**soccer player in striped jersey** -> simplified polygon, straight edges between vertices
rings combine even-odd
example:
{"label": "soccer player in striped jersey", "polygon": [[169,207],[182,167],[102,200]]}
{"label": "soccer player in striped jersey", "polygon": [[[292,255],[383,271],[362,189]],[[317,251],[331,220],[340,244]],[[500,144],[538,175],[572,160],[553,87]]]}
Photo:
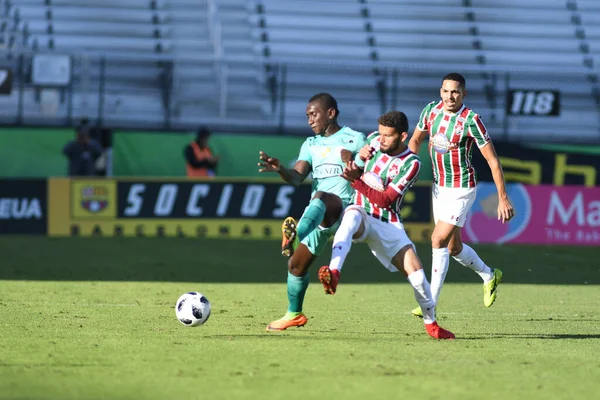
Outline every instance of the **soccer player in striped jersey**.
{"label": "soccer player in striped jersey", "polygon": [[298,223],[291,217],[286,218],[282,226],[282,254],[289,257],[287,286],[288,302],[288,311],[283,317],[270,323],[266,329],[270,331],[280,331],[295,326],[304,326],[308,320],[302,312],[303,302],[308,285],[308,270],[314,259],[321,254],[338,228],[343,210],[350,200],[354,190],[346,180],[341,176],[346,162],[354,158],[359,162],[358,153],[367,143],[365,134],[337,124],[339,112],[336,99],[327,93],[318,93],[309,100],[306,110],[307,119],[315,135],[306,139],[300,150],[299,158],[293,168],[285,168],[278,160],[260,151],[259,172],[277,172],[284,181],[298,187],[312,171],[312,192],[311,199]]}
{"label": "soccer player in striped jersey", "polygon": [[[435,227],[431,237],[432,245],[432,264],[431,289],[436,305],[448,269],[450,256],[464,266],[474,270],[483,279],[484,305],[489,308],[496,299],[498,285],[502,279],[502,271],[487,266],[472,248],[462,242],[461,229],[464,225],[468,212],[475,201],[476,193],[476,173],[471,163],[472,148],[476,146],[485,158],[491,170],[498,194],[497,218],[503,223],[508,222],[514,215],[514,211],[506,191],[502,167],[486,128],[479,115],[462,103],[467,93],[465,78],[457,73],[451,73],[442,78],[442,86],[440,90],[441,100],[432,102],[423,109],[420,118],[409,143],[409,148],[417,154],[423,141],[429,135],[429,154],[431,158],[433,170],[432,203]],[[422,316],[418,306],[411,312],[417,316]]]}
{"label": "soccer player in striped jersey", "polygon": [[408,120],[404,113],[397,111],[389,111],[378,119],[379,127],[377,132],[369,136],[374,152],[362,171],[351,160],[344,170],[343,177],[350,182],[355,190],[351,204],[345,209],[342,220],[333,241],[332,257],[329,266],[323,266],[319,271],[319,278],[327,294],[334,294],[338,283],[342,266],[351,248],[352,242],[366,242],[374,255],[382,265],[392,272],[404,271],[414,290],[415,297],[423,311],[426,330],[431,337],[438,339],[454,339],[454,335],[437,324],[435,316],[435,304],[420,260],[411,241],[406,234],[401,220],[400,209],[404,195],[417,179],[422,164],[417,155],[410,151],[404,142],[408,136]]}

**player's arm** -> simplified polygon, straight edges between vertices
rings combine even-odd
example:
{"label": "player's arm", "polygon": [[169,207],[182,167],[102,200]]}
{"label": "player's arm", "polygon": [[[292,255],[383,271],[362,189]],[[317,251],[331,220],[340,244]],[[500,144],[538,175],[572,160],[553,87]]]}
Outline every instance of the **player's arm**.
{"label": "player's arm", "polygon": [[507,195],[505,181],[501,164],[494,147],[493,143],[490,141],[482,147],[480,147],[480,151],[486,160],[490,168],[494,182],[496,186],[499,200],[498,207],[498,220],[500,220],[504,223],[509,221],[514,215],[514,209]]}
{"label": "player's arm", "polygon": [[384,191],[378,191],[372,188],[362,181],[352,186],[360,193],[364,195],[372,202],[383,208],[389,207],[405,194],[408,189],[418,180],[419,172],[420,174],[421,163],[419,159],[415,157],[415,159],[409,163],[398,166],[399,171],[395,178],[389,183]]}
{"label": "player's arm", "polygon": [[419,154],[420,148],[425,139],[428,135],[430,127],[429,126],[429,116],[436,102],[432,102],[425,107],[422,111],[419,118],[419,122],[417,124],[409,141],[408,148],[415,154]]}
{"label": "player's arm", "polygon": [[287,168],[280,165],[278,170],[276,171],[284,181],[293,186],[297,186],[301,184],[307,177],[311,170],[311,166],[308,162],[303,160],[297,161],[292,169]]}
{"label": "player's arm", "polygon": [[363,163],[371,158],[372,158],[372,154],[374,153],[373,149],[370,145],[366,145],[360,149],[357,155],[357,157],[361,159]]}
{"label": "player's arm", "polygon": [[385,190],[381,191],[372,188],[368,185],[360,178],[360,174],[356,172],[358,170],[355,165],[349,164],[344,171],[343,177],[352,183],[352,187],[360,193],[368,198],[370,202],[376,204],[382,208],[386,208],[390,206],[400,198],[416,179],[420,170],[420,163],[417,159],[416,163],[411,163],[411,167],[400,176],[400,173],[394,180],[394,182],[402,182],[407,181],[402,185],[398,184],[389,184]]}
{"label": "player's arm", "polygon": [[281,165],[281,163],[279,159],[272,157],[260,150],[259,155],[261,162],[258,163],[259,168],[259,172],[277,172],[284,181],[290,185],[297,186],[303,182],[311,171],[311,164],[305,160],[298,160],[295,164],[293,168],[287,168]]}
{"label": "player's arm", "polygon": [[362,162],[366,162],[366,161],[371,159],[373,155],[378,149],[378,144],[379,132],[374,130],[367,138],[367,143],[359,149],[357,156]]}
{"label": "player's arm", "polygon": [[486,160],[491,170],[493,179],[497,189],[499,202],[497,212],[498,219],[504,223],[509,221],[514,215],[514,210],[507,195],[502,167],[486,127],[479,115],[475,114],[468,126],[467,135],[475,141],[481,153]]}
{"label": "player's arm", "polygon": [[428,134],[428,130],[421,130],[417,127],[416,126],[409,142],[408,146],[411,151],[416,154],[419,154],[420,148],[421,146]]}
{"label": "player's arm", "polygon": [[[363,134],[358,137],[356,141],[355,154],[354,161],[358,167],[364,169],[365,165],[365,161],[369,159],[362,154],[364,148],[366,148],[369,144],[369,138],[372,134],[368,136]],[[342,160],[345,162],[347,160]]]}
{"label": "player's arm", "polygon": [[386,208],[392,205],[400,196],[400,194],[392,188],[388,187],[383,191],[379,191],[370,187],[363,180],[359,179],[352,183],[352,186],[355,190],[368,198],[370,202],[382,208]]}

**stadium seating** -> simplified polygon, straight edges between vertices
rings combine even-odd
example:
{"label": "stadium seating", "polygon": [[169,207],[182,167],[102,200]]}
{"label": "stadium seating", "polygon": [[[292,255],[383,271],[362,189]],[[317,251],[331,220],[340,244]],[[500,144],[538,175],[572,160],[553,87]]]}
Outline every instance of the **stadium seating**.
{"label": "stadium seating", "polygon": [[[0,21],[0,31],[23,32],[21,46],[39,51],[73,54],[73,114],[98,117],[98,90],[103,83],[105,120],[117,125],[160,124],[168,113],[172,118],[174,127],[192,127],[201,123],[229,128],[276,129],[282,124],[291,133],[306,133],[305,104],[310,95],[327,90],[338,98],[342,112],[341,121],[364,131],[373,129],[378,114],[392,107],[406,111],[413,125],[424,104],[437,98],[441,75],[452,70],[464,73],[468,82],[467,104],[479,112],[493,132],[508,128],[510,138],[535,137],[547,138],[551,129],[578,130],[584,139],[598,138],[598,77],[600,73],[600,3],[596,0],[373,0],[362,2],[331,0],[108,0],[99,3],[86,0],[0,0],[11,5],[10,13]],[[561,91],[562,115],[553,118],[505,117],[505,101],[508,88],[552,89]],[[28,113],[34,116],[40,98],[35,89],[26,85],[24,101]],[[0,107],[11,111],[16,98],[0,98]],[[68,101],[61,102],[56,116],[66,116]],[[101,75],[100,55],[107,59]]]}
{"label": "stadium seating", "polygon": [[[563,1],[553,1],[533,0],[525,2],[518,0],[474,0],[470,9],[476,22],[477,35],[486,64],[493,68],[504,68],[510,72],[509,84],[511,88],[552,89],[561,91],[561,116],[552,118],[524,117],[513,116],[509,118],[510,137],[518,140],[524,135],[539,134],[541,138],[555,136],[558,141],[565,131],[556,132],[556,127],[560,126],[567,131],[577,131],[577,138],[584,134],[590,141],[598,137],[598,114],[599,105],[593,96],[594,84],[588,78],[593,71],[585,62],[586,55],[582,50],[583,41],[578,36],[576,32],[582,28],[576,22],[579,18],[584,20],[589,16],[600,15],[598,12],[579,13]],[[543,75],[532,73],[519,73],[514,70],[547,71]],[[505,96],[504,88],[500,86],[496,92],[498,96]],[[576,9],[582,10],[583,1],[578,0]],[[582,29],[587,35],[587,26]]]}
{"label": "stadium seating", "polygon": [[[553,137],[551,132],[559,123],[568,130],[576,129],[591,141],[598,137],[598,105],[592,96],[593,86],[588,77],[590,69],[585,63],[572,11],[563,1],[477,0],[409,0],[405,1],[373,0],[361,4],[329,0],[318,2],[297,2],[290,0],[262,0],[265,26],[260,28],[269,40],[262,44],[274,60],[286,60],[287,66],[285,120],[294,126],[305,123],[303,112],[308,96],[322,90],[331,91],[339,100],[345,122],[364,130],[373,129],[374,121],[381,111],[392,106],[405,110],[413,122],[424,104],[436,98],[442,74],[454,70],[462,72],[467,76],[469,92],[467,104],[481,113],[492,129],[498,131],[508,126],[511,138],[519,140],[537,134],[546,139]],[[504,116],[507,84],[511,88],[533,88],[561,90],[562,114],[552,118]],[[597,32],[594,23],[598,17],[597,2],[583,0],[579,9],[590,10],[582,16],[586,30],[591,25],[589,37],[593,48]],[[318,60],[333,65],[329,71],[318,65]],[[351,68],[347,63],[354,63],[357,68]],[[554,135],[559,139],[563,132]]]}
{"label": "stadium seating", "polygon": [[[182,124],[208,123],[214,126],[222,125],[225,118],[229,121],[238,120],[257,125],[264,123],[263,110],[269,107],[265,86],[264,75],[260,73],[260,65],[257,60],[250,20],[251,11],[247,2],[239,0],[220,0],[208,1],[184,0],[166,0],[170,9],[183,13],[190,9],[195,9],[204,14],[202,22],[190,21],[173,22],[173,30],[182,36],[187,34],[196,40],[205,41],[211,48],[207,51],[200,51],[188,48],[178,48],[174,54],[177,60],[177,85],[174,90],[175,112]],[[236,61],[224,63],[224,59]]]}
{"label": "stadium seating", "polygon": [[[101,78],[100,58],[104,56],[104,104],[105,120],[115,120],[119,125],[147,123],[152,126],[160,124],[168,111],[185,125],[196,124],[203,117],[208,120],[226,116],[228,112],[242,111],[250,115],[260,115],[265,102],[261,100],[252,101],[254,96],[261,92],[261,75],[257,73],[259,65],[251,66],[254,56],[247,4],[241,1],[139,0],[111,0],[93,3],[86,0],[12,0],[11,17],[29,32],[27,47],[42,52],[68,53],[73,55],[73,117],[86,114],[93,119],[97,118],[99,102],[98,94]],[[30,117],[35,117],[39,107],[35,88],[26,85],[25,105]],[[215,61],[216,56],[222,58],[229,54],[234,54],[239,63],[229,67],[229,73],[224,77],[222,66]],[[173,65],[170,109],[166,111],[163,99],[169,81],[165,79],[168,65]],[[57,116],[67,114],[68,101],[63,101],[57,111]],[[218,38],[214,37],[216,29],[221,27]]]}

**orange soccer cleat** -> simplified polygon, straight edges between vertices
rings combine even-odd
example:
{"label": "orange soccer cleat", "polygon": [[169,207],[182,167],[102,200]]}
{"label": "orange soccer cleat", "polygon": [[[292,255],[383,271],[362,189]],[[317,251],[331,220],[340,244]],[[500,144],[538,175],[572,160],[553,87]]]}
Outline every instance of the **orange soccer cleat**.
{"label": "orange soccer cleat", "polygon": [[455,339],[455,335],[451,332],[447,330],[444,329],[437,324],[437,322],[434,322],[430,324],[425,324],[426,330],[427,332],[432,338],[437,339],[448,339],[450,340]]}

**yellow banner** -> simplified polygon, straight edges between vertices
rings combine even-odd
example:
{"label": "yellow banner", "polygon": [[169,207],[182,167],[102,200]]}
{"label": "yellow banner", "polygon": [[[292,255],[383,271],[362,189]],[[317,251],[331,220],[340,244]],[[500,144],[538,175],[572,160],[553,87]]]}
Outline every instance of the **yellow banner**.
{"label": "yellow banner", "polygon": [[[49,197],[48,214],[48,234],[52,237],[80,236],[85,237],[174,237],[240,239],[268,239],[279,240],[281,236],[281,220],[276,219],[224,218],[153,218],[117,218],[117,181],[112,179],[73,180],[66,178],[53,178],[49,180],[48,193]],[[429,241],[433,225],[429,223],[406,223],[405,226],[409,235],[413,241]]]}

